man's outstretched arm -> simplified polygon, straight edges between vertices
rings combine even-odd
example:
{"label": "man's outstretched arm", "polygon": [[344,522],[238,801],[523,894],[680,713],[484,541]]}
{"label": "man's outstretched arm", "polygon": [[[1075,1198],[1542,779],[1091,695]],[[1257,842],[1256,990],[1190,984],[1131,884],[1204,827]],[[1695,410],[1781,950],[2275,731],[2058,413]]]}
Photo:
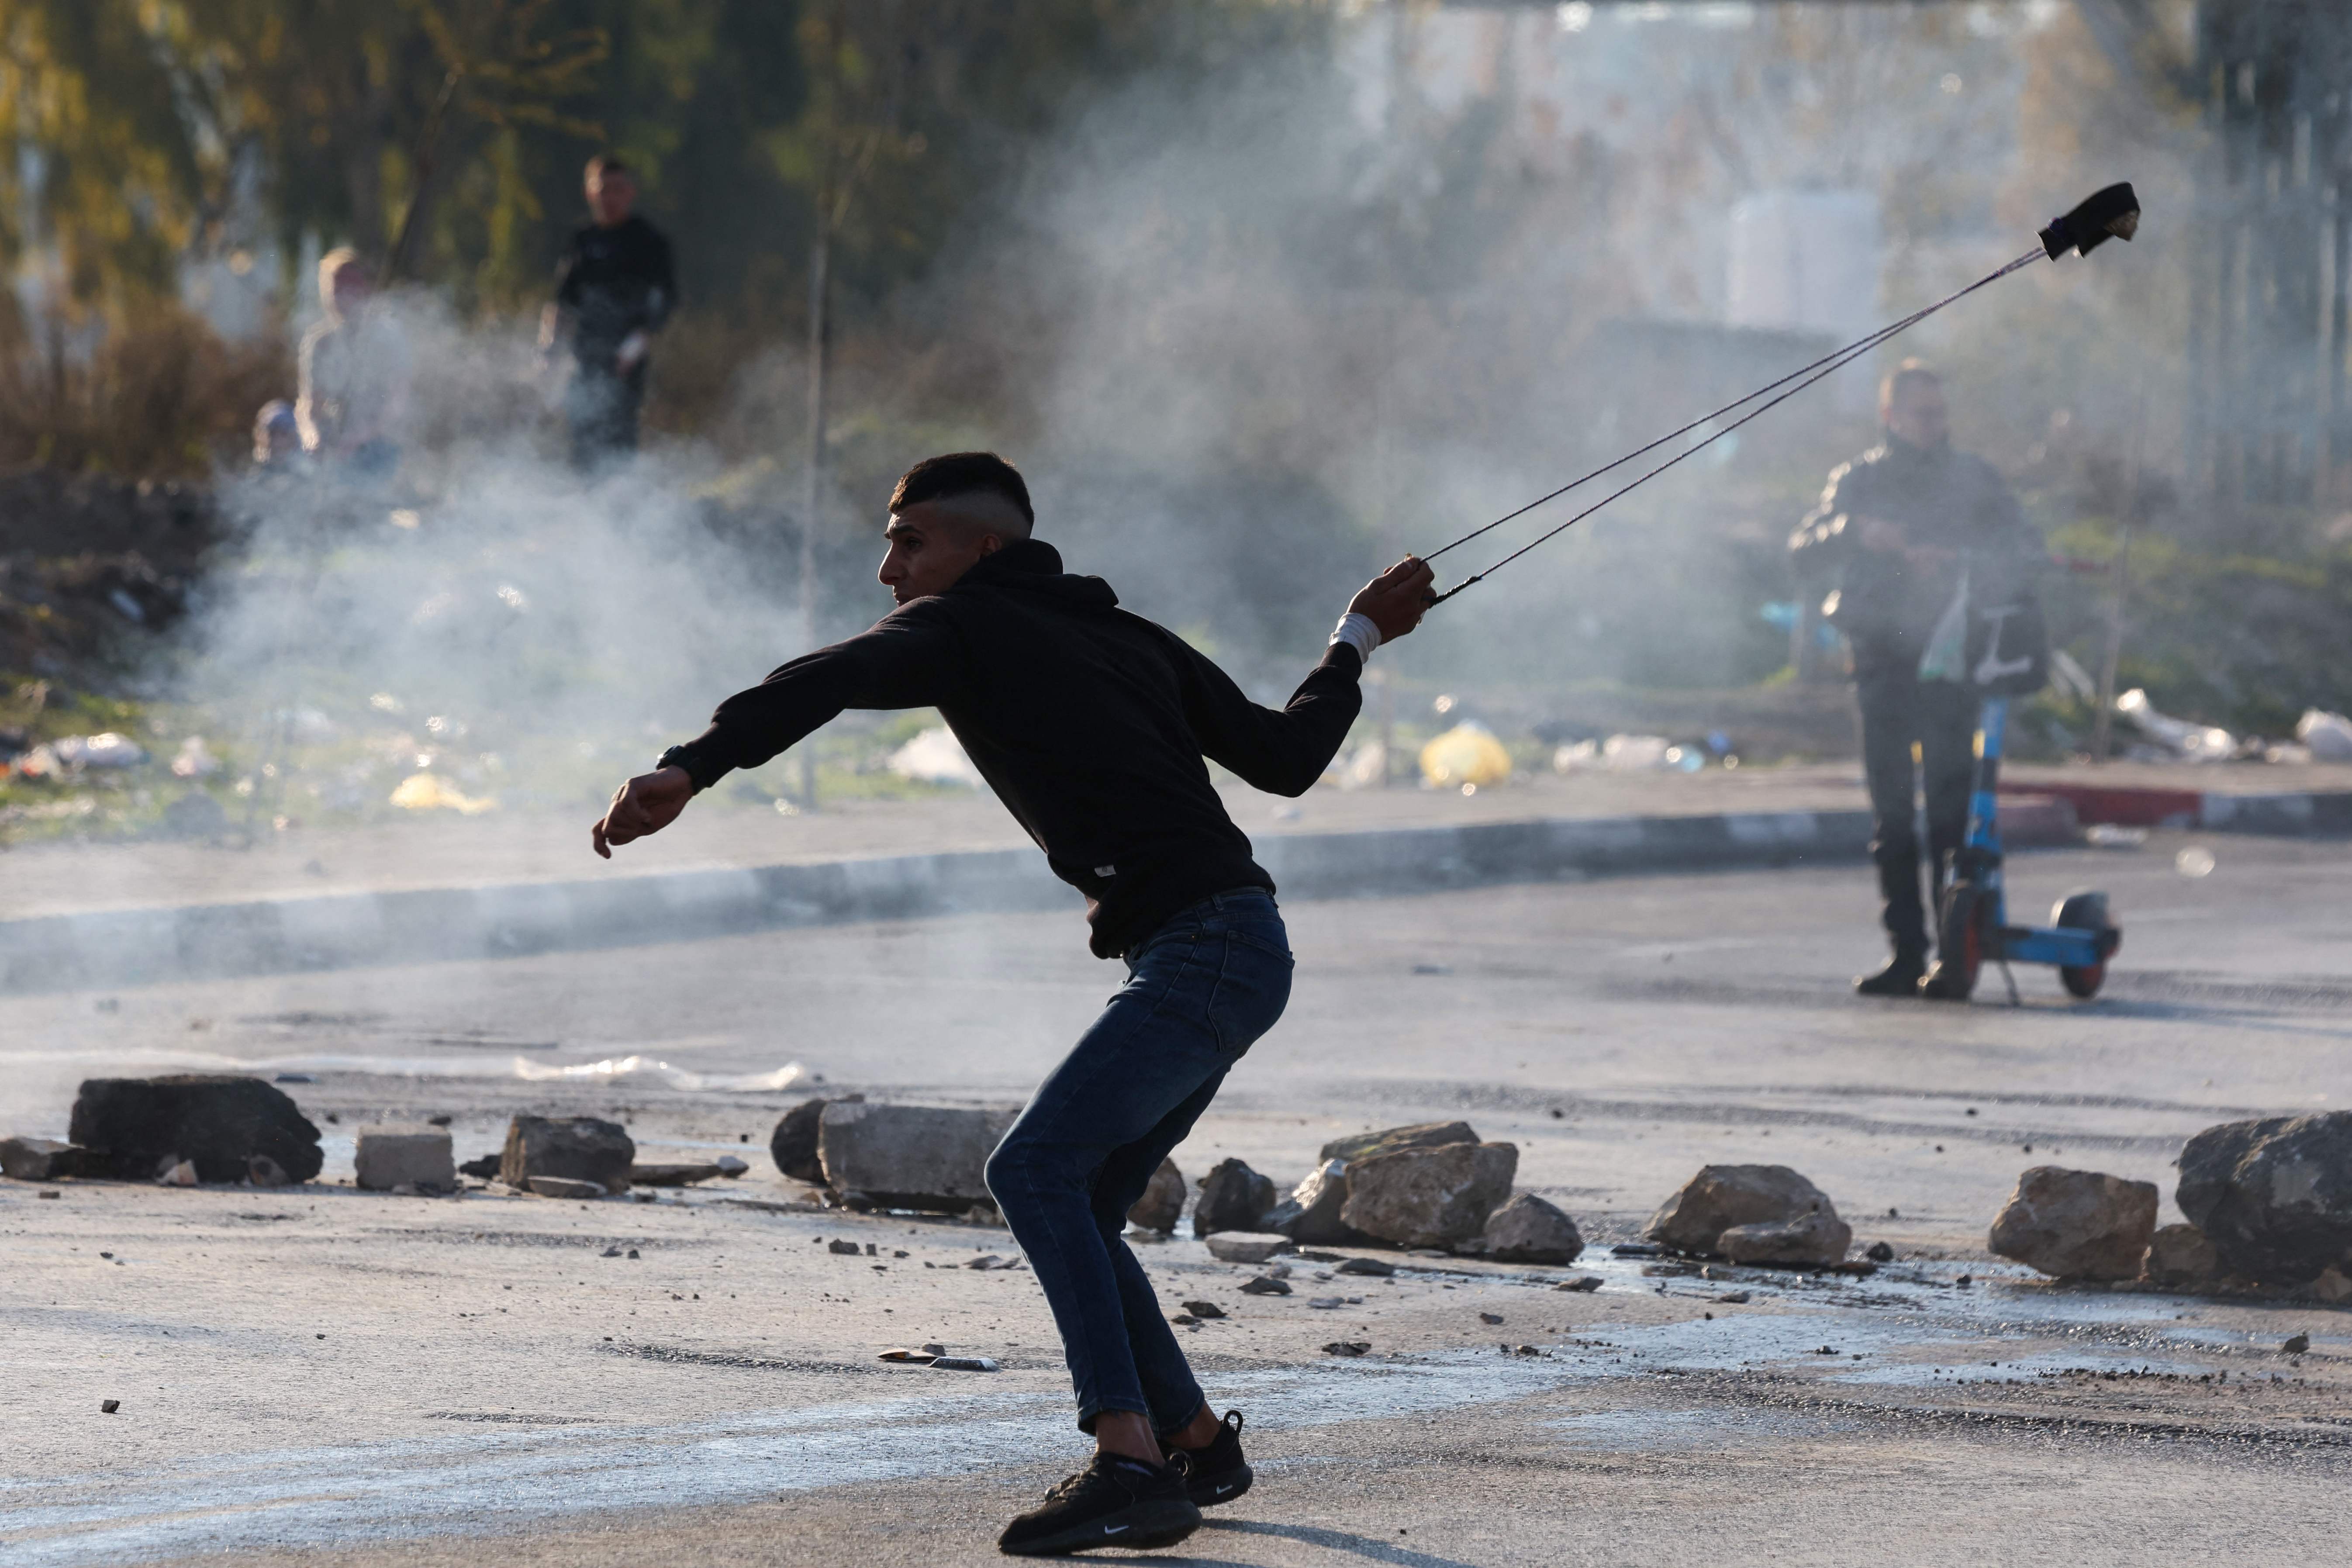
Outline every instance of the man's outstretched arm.
{"label": "man's outstretched arm", "polygon": [[893,709],[935,705],[950,699],[968,663],[945,616],[919,604],[892,615],[859,636],[799,658],[773,671],[763,682],[722,701],[702,736],[666,752],[655,771],[629,779],[616,793],[607,812],[591,829],[595,853],[609,859],[611,847],[657,832],[677,817],[692,796],[736,769],[760,766],[849,708]]}
{"label": "man's outstretched arm", "polygon": [[1410,634],[1428,609],[1434,574],[1426,563],[1409,555],[1356,594],[1324,659],[1279,710],[1255,704],[1210,659],[1195,656],[1187,702],[1188,716],[1203,753],[1262,791],[1293,796],[1305,793],[1328,767],[1361,708],[1359,681],[1364,658],[1381,644]]}

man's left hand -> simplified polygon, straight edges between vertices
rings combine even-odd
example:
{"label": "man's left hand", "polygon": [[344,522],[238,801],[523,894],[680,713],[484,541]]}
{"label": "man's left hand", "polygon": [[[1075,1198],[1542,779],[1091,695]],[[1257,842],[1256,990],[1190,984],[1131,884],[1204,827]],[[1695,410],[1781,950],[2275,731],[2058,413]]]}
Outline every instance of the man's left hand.
{"label": "man's left hand", "polygon": [[673,765],[631,778],[615,795],[606,814],[592,829],[593,847],[601,858],[611,858],[611,847],[657,832],[676,819],[695,793],[693,780],[683,768]]}

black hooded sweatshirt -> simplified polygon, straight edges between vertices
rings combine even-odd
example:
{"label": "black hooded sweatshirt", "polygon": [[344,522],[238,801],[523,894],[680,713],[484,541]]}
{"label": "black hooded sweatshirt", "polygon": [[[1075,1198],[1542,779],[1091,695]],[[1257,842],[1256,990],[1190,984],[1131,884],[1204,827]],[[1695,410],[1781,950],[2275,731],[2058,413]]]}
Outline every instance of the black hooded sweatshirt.
{"label": "black hooded sweatshirt", "polygon": [[732,769],[759,766],[845,710],[936,707],[999,797],[1046,855],[1053,872],[1085,894],[1094,953],[1118,957],[1191,904],[1236,887],[1275,888],[1212,785],[1204,756],[1261,789],[1292,797],[1306,792],[1331,763],[1360,709],[1360,660],[1353,647],[1336,643],[1279,711],[1251,702],[1222,670],[1171,632],[1118,607],[1116,594],[1102,579],[1065,574],[1057,552],[1033,539],[983,558],[945,593],[904,604],[865,633],[794,660],[720,704],[707,732],[669,754],[704,789]]}

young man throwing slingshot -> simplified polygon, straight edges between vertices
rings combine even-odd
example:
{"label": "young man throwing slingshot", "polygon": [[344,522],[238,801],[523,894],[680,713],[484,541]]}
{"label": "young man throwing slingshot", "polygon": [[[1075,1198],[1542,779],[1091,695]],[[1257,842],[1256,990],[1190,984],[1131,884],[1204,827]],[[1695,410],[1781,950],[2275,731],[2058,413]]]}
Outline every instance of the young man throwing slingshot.
{"label": "young man throwing slingshot", "polygon": [[893,493],[880,577],[899,606],[866,633],[794,660],[719,706],[708,731],[623,786],[592,836],[598,854],[660,829],[729,771],[762,764],[846,709],[938,708],[992,789],[1046,855],[1053,872],[1085,894],[1094,953],[1125,960],[1129,978],[1035,1095],[988,1163],[988,1185],[1046,1294],[1075,1382],[1079,1426],[1098,1443],[1093,1460],[1005,1529],[999,1546],[1013,1555],[1059,1555],[1096,1546],[1157,1547],[1180,1542],[1200,1524],[1199,1506],[1233,1500],[1250,1486],[1237,1412],[1213,1415],[1121,1230],[1160,1163],[1187,1134],[1234,1064],[1284,1012],[1293,965],[1271,881],[1213,789],[1204,757],[1274,794],[1302,795],[1329,765],[1360,708],[1359,676],[1373,649],[1414,629],[1431,599],[1431,569],[1409,556],[1356,594],[1320,661],[1280,710],[1253,704],[1222,671],[1173,634],[1124,610],[1101,579],[1065,574],[1056,551],[1031,536],[1034,512],[1018,471],[991,453],[928,458],[907,472]]}

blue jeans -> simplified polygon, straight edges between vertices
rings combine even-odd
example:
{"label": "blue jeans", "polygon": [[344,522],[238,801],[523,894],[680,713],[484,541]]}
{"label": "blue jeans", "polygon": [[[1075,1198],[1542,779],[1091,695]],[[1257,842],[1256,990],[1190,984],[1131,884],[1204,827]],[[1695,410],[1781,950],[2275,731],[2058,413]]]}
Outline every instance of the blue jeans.
{"label": "blue jeans", "polygon": [[1085,1431],[1102,1411],[1143,1414],[1162,1432],[1182,1426],[1199,1411],[1204,1399],[1143,1269],[1122,1237],[1127,1215],[1164,1158],[1185,1138],[1234,1063],[1279,1018],[1289,996],[1293,963],[1274,899],[1260,889],[1223,892],[1181,912],[1125,955],[1130,976],[1063,1062],[1046,1079],[988,1162],[988,1188],[1041,1283],[1063,1341]]}

